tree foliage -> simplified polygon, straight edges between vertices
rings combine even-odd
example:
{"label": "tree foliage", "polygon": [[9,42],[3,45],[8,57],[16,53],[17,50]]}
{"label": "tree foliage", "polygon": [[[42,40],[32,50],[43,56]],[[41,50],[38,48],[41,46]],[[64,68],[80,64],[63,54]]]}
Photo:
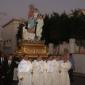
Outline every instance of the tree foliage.
{"label": "tree foliage", "polygon": [[67,13],[65,12],[60,15],[59,14],[55,12],[50,15],[51,16],[47,15],[46,16],[44,20],[44,24],[43,31],[42,36],[43,34],[42,39],[45,39],[47,43],[51,42],[56,43],[60,43],[60,42],[68,40],[70,38],[75,38],[81,40],[81,39],[85,39],[85,16],[79,9],[77,10],[72,10],[71,16],[69,13],[69,15],[65,14]]}

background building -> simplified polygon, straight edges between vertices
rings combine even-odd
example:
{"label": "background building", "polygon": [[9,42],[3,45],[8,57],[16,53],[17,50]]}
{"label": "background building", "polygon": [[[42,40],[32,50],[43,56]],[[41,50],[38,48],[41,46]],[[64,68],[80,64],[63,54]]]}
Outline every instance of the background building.
{"label": "background building", "polygon": [[3,52],[8,53],[14,53],[17,47],[15,46],[17,46],[16,43],[16,38],[17,28],[19,24],[22,20],[20,19],[13,19],[11,20],[2,26],[3,30],[1,31],[2,35],[3,43]]}

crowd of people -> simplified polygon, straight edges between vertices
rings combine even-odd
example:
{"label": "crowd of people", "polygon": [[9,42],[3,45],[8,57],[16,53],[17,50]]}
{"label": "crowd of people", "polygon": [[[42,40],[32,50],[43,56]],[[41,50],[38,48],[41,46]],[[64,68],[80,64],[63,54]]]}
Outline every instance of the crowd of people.
{"label": "crowd of people", "polygon": [[16,84],[21,85],[70,85],[70,80],[72,80],[72,77],[73,67],[69,53],[66,52],[62,55],[48,55],[48,57],[45,57],[39,56],[35,58],[30,58],[29,55],[25,54],[24,55],[16,56],[11,54],[7,56],[2,54],[1,56],[0,54],[0,85],[12,85],[13,82],[16,82]]}
{"label": "crowd of people", "polygon": [[7,55],[2,53],[0,53],[0,85],[10,85],[14,82],[12,81],[17,79],[14,78],[14,71],[17,67],[20,60],[20,59],[12,54]]}
{"label": "crowd of people", "polygon": [[41,57],[35,58],[37,59],[31,60],[31,59],[27,57],[29,56],[25,54],[23,58],[20,62],[18,66],[18,81],[19,79],[18,85],[70,85],[69,70],[71,69],[72,65],[70,61],[69,62],[69,57],[68,53],[64,53],[64,55],[60,56],[61,55],[56,56],[52,55],[48,55],[50,56],[46,58]]}

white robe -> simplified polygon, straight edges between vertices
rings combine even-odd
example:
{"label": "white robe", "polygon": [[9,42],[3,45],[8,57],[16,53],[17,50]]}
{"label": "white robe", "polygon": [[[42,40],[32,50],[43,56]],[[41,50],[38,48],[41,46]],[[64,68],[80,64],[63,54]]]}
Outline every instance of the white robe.
{"label": "white robe", "polygon": [[28,33],[27,28],[26,30],[24,25],[23,30],[23,40],[28,40]]}
{"label": "white robe", "polygon": [[34,61],[33,64],[33,85],[44,85],[43,77],[44,79],[43,75],[44,77],[43,72],[44,70],[43,65],[43,61]]}
{"label": "white robe", "polygon": [[26,30],[24,25],[23,30],[23,40],[34,40],[35,36],[35,33],[32,33],[28,32],[27,28]]}
{"label": "white robe", "polygon": [[35,33],[32,33],[28,32],[28,40],[34,40],[35,38]]}
{"label": "white robe", "polygon": [[46,81],[48,80],[47,77],[47,62],[45,61],[43,61],[43,84],[46,85],[47,85],[48,82]]}
{"label": "white robe", "polygon": [[39,79],[38,81],[39,75],[38,71],[39,69],[39,65],[37,60],[34,60],[32,64],[33,64],[33,80],[32,78],[33,85],[38,85],[39,83]]}
{"label": "white robe", "polygon": [[[31,62],[23,59],[19,64],[18,67],[18,77],[19,81],[18,85],[32,85],[32,73],[31,75],[32,70],[32,66]],[[22,81],[21,79],[22,77]]]}
{"label": "white robe", "polygon": [[71,67],[71,64],[68,60],[67,62],[63,63],[65,62],[61,62],[61,63],[60,67],[61,65],[60,70],[61,70],[60,77],[60,85],[70,85],[70,81],[68,72]]}
{"label": "white robe", "polygon": [[59,61],[54,60],[52,61],[53,65],[53,76],[52,74],[53,80],[52,79],[53,83],[52,85],[60,85],[59,80],[59,70],[60,66],[59,65]]}
{"label": "white robe", "polygon": [[53,65],[52,61],[48,60],[47,63],[47,85],[53,85]]}
{"label": "white robe", "polygon": [[39,85],[44,85],[44,61],[42,60],[37,62],[39,63]]}

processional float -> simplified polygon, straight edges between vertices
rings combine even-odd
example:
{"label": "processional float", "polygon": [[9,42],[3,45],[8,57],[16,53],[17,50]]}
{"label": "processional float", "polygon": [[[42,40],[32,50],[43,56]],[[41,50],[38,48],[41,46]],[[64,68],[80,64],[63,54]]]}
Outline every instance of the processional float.
{"label": "processional float", "polygon": [[19,42],[19,48],[17,48],[16,53],[19,54],[26,54],[30,57],[40,57],[38,56],[47,57],[48,55],[48,49],[46,45],[45,45],[43,41],[39,40],[41,39],[42,32],[42,28],[44,24],[43,16],[39,13],[39,10],[32,5],[30,5],[28,15],[28,17],[27,26],[24,22],[23,25],[22,30],[23,28],[22,36],[22,40],[23,41]]}

